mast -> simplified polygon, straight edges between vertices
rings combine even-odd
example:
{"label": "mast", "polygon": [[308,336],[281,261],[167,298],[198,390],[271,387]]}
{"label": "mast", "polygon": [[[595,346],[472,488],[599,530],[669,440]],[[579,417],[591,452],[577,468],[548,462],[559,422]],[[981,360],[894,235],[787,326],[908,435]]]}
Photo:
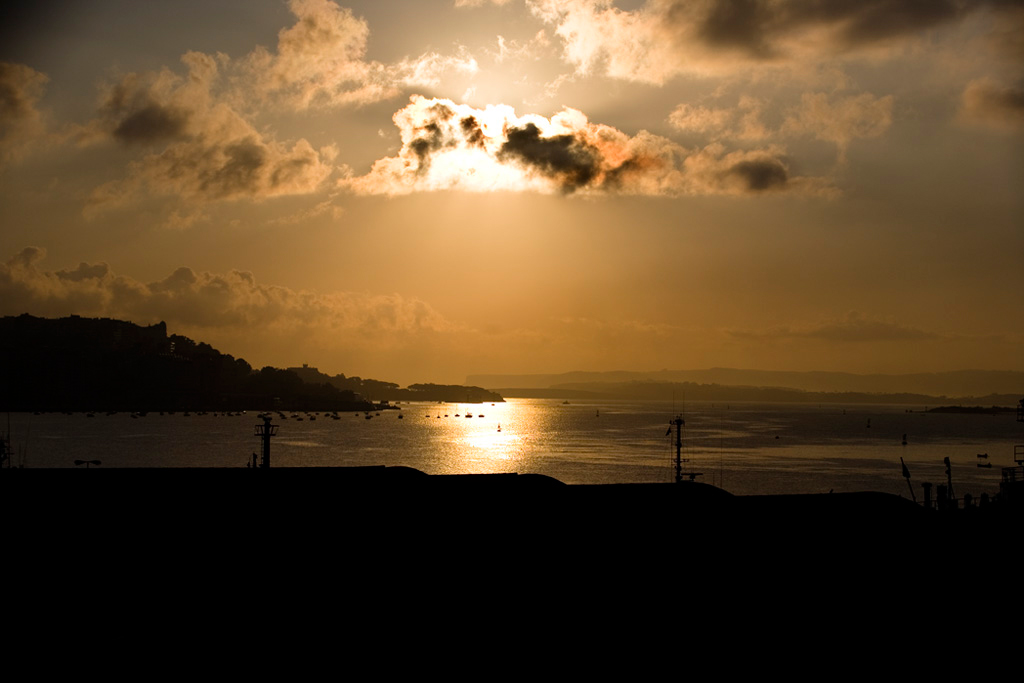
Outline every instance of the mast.
{"label": "mast", "polygon": [[673,425],[676,431],[676,453],[674,466],[675,474],[675,483],[683,483],[684,477],[688,477],[689,481],[694,481],[697,476],[702,476],[702,473],[696,472],[683,472],[683,463],[689,460],[682,457],[682,427],[686,424],[680,414],[675,419],[670,422],[670,431]]}
{"label": "mast", "polygon": [[255,426],[255,435],[262,438],[262,459],[259,468],[270,468],[270,441],[271,437],[276,435],[278,426],[271,424],[271,417],[267,415],[262,416],[263,424]]}

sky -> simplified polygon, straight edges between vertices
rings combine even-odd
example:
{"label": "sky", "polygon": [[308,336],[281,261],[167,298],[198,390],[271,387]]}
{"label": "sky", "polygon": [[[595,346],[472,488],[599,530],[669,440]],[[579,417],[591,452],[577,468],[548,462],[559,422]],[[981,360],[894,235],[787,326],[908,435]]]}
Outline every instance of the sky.
{"label": "sky", "polygon": [[92,0],[87,3],[43,0],[0,11],[0,315],[79,315],[158,323],[260,367],[308,364],[324,371],[398,382],[462,383],[469,374],[725,367],[875,373],[933,372],[959,369],[1024,370],[1024,2],[1020,0],[441,0],[345,2],[322,0]]}

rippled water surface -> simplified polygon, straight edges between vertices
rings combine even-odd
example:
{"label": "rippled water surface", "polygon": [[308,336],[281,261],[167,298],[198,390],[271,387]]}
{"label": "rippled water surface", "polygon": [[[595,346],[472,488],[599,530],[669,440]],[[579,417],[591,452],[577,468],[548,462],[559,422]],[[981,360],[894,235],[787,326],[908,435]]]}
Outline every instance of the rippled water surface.
{"label": "rippled water surface", "polygon": [[[1002,466],[1012,465],[1014,444],[1024,444],[1024,426],[1014,414],[986,415],[924,413],[922,407],[765,404],[692,404],[682,407],[660,402],[601,402],[514,399],[498,404],[402,404],[400,409],[370,414],[339,413],[337,420],[327,414],[287,413],[272,416],[280,431],[271,444],[273,466],[320,466],[405,465],[433,474],[515,472],[544,474],[572,484],[672,481],[675,436],[666,434],[674,414],[683,413],[684,469],[701,473],[699,479],[738,494],[875,490],[910,496],[900,469],[900,457],[908,464],[918,496],[921,481],[945,482],[943,457],[950,457],[956,493],[996,493]],[[74,461],[100,459],[105,467],[244,467],[261,445],[254,432],[258,414],[253,410],[243,414],[156,414],[136,418],[128,414],[10,414],[9,427],[17,463],[30,467],[74,467]]]}

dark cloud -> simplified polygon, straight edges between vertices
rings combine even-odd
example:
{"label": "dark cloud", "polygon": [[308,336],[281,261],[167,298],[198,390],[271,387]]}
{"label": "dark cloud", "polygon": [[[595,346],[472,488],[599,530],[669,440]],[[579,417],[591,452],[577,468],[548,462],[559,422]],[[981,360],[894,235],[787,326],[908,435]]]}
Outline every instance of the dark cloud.
{"label": "dark cloud", "polygon": [[[871,2],[846,2],[836,18],[846,23],[840,34],[848,46],[865,44],[898,36],[911,34],[957,19],[972,5],[978,6],[986,3],[980,2],[959,2],[952,0],[875,0]],[[828,5],[832,3],[813,2],[812,5]]]}
{"label": "dark cloud", "polygon": [[472,146],[482,147],[484,143],[484,134],[479,122],[475,116],[467,116],[461,119],[460,124],[467,143]]}
{"label": "dark cloud", "polygon": [[789,178],[788,170],[779,160],[770,158],[745,160],[732,165],[726,172],[727,176],[741,180],[746,190],[758,192],[784,188]]}
{"label": "dark cloud", "polygon": [[242,194],[252,194],[258,189],[261,179],[260,172],[267,163],[267,155],[265,149],[252,138],[221,147],[221,162],[210,165],[199,177],[199,188],[202,193],[217,197],[227,197]]}
{"label": "dark cloud", "polygon": [[508,129],[507,139],[498,153],[498,159],[502,161],[516,159],[524,163],[557,181],[565,192],[571,192],[583,186],[590,184],[599,171],[599,151],[572,135],[567,134],[542,137],[539,129],[534,123],[527,123],[524,127]]}
{"label": "dark cloud", "polygon": [[184,136],[190,122],[191,112],[184,103],[182,83],[176,78],[170,78],[168,73],[158,74],[128,74],[108,88],[105,98],[99,109],[104,128],[114,139],[127,144],[149,144],[168,141]]}
{"label": "dark cloud", "polygon": [[[455,115],[454,111],[443,103],[437,102],[428,109],[426,113],[430,120],[415,129],[415,138],[409,143],[409,147],[417,157],[419,172],[423,173],[429,168],[431,157],[433,153],[444,148],[454,146],[462,136],[452,125],[452,120]],[[461,131],[467,131],[464,122],[460,122]]]}
{"label": "dark cloud", "polygon": [[1006,87],[1008,88],[993,88],[984,93],[984,98],[987,104],[994,108],[1012,112],[1015,112],[1018,117],[1024,116],[1024,89],[1020,88]]}
{"label": "dark cloud", "polygon": [[[739,47],[754,55],[766,57],[771,55],[772,51],[767,42],[766,26],[772,18],[770,8],[760,0],[737,0],[730,2],[714,2],[700,25],[700,34],[705,41],[713,45],[725,47]],[[670,16],[678,13],[679,4],[677,3],[669,10]]]}
{"label": "dark cloud", "polygon": [[[838,42],[835,48],[848,49],[899,36],[906,36],[958,19],[968,12],[986,6],[1015,4],[985,0],[791,0],[780,2],[776,0],[712,0],[698,25],[700,37],[710,45],[741,48],[752,56],[771,57],[777,54],[772,45],[782,38],[798,36],[805,31],[823,28],[831,30]],[[673,2],[671,11],[678,13],[678,7],[689,3]]]}
{"label": "dark cloud", "polygon": [[431,153],[445,146],[445,138],[440,127],[435,123],[430,123],[419,129],[419,136],[410,143],[410,148],[416,155],[419,161],[419,166],[422,171],[429,167],[429,159]]}
{"label": "dark cloud", "polygon": [[184,111],[154,103],[150,103],[140,109],[130,112],[118,122],[112,133],[115,138],[127,143],[151,143],[179,137],[185,132],[188,121],[188,116]]}
{"label": "dark cloud", "polygon": [[965,120],[999,127],[1016,128],[1024,126],[1024,87],[1003,87],[985,80],[970,83],[963,93],[962,115]]}

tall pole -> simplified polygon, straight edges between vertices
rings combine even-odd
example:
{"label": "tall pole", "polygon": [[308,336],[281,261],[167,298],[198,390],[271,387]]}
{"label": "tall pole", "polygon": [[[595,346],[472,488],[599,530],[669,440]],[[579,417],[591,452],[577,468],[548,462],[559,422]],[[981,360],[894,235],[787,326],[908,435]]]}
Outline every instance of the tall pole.
{"label": "tall pole", "polygon": [[955,501],[955,497],[952,484],[951,471],[951,462],[949,457],[945,457],[943,461],[945,466],[945,472],[947,479],[948,497],[951,502]]}
{"label": "tall pole", "polygon": [[675,426],[676,430],[676,446],[675,469],[675,482],[680,484],[683,480],[682,465],[682,459],[681,455],[682,449],[682,440],[681,431],[682,427],[685,423],[680,414],[669,423]]}
{"label": "tall pole", "polygon": [[670,434],[673,425],[676,430],[676,454],[674,466],[675,472],[675,483],[682,483],[687,477],[690,481],[694,481],[697,476],[703,476],[702,473],[693,471],[683,472],[683,464],[686,460],[682,456],[682,428],[685,422],[679,414],[675,419],[670,422],[670,428],[666,435]]}
{"label": "tall pole", "polygon": [[278,427],[271,424],[271,417],[266,415],[262,417],[263,421],[263,425],[256,425],[255,434],[262,438],[262,459],[260,464],[260,468],[270,468],[270,440],[272,436],[276,435]]}

